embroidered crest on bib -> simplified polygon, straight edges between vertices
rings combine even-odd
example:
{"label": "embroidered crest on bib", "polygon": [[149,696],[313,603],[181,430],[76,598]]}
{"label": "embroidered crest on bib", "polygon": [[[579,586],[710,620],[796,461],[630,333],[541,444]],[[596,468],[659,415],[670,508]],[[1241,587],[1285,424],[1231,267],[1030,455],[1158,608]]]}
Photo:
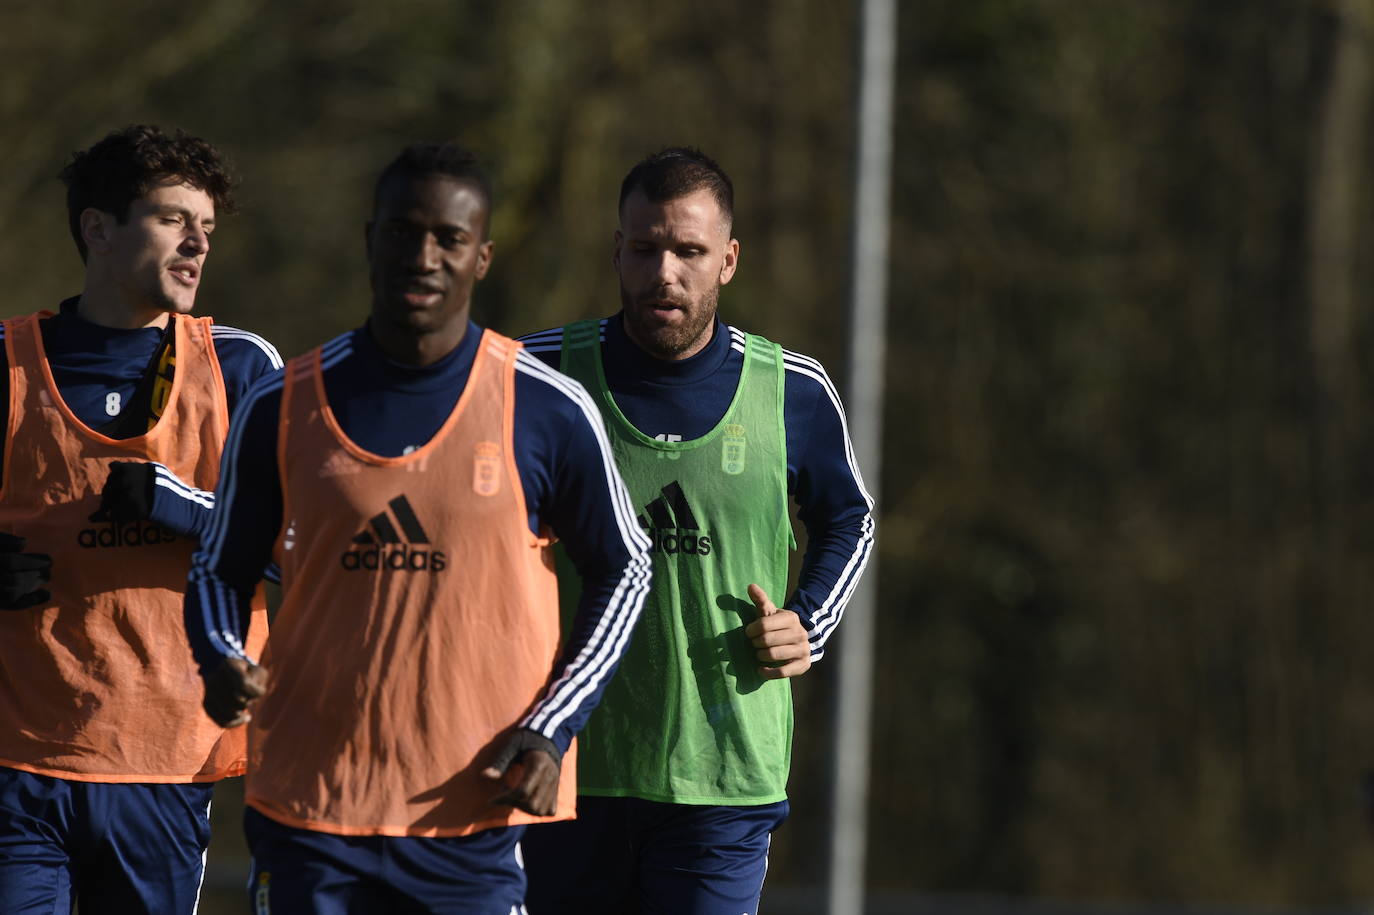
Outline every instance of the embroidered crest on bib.
{"label": "embroidered crest on bib", "polygon": [[729,424],[724,427],[724,433],[722,437],[722,454],[721,467],[723,472],[729,475],[738,475],[744,472],[745,466],[745,451],[746,447],[745,426],[738,424]]}
{"label": "embroidered crest on bib", "polygon": [[501,451],[500,446],[493,442],[485,441],[475,444],[474,451],[473,489],[480,496],[495,496],[500,490],[500,463]]}

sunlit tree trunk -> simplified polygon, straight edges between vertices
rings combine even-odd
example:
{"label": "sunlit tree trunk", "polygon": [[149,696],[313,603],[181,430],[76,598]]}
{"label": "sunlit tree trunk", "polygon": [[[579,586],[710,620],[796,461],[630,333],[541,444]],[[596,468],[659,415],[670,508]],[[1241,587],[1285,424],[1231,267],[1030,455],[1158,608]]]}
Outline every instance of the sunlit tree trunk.
{"label": "sunlit tree trunk", "polygon": [[1371,94],[1370,46],[1374,4],[1371,0],[1336,0],[1333,46],[1334,58],[1314,131],[1314,146],[1311,157],[1309,227],[1310,260],[1308,272],[1315,409],[1313,417],[1314,469],[1314,495],[1330,561],[1338,562],[1346,538],[1345,505],[1349,495],[1347,455],[1354,425],[1358,420],[1354,381],[1353,313],[1357,295],[1355,277],[1358,206],[1363,164],[1366,116]]}

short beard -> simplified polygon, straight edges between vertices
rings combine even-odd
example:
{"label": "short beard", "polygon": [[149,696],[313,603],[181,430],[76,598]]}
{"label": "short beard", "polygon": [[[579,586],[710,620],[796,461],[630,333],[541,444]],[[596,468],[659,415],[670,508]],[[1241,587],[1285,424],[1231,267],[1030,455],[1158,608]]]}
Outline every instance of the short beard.
{"label": "short beard", "polygon": [[639,314],[633,306],[634,300],[622,284],[620,290],[623,316],[630,339],[655,358],[671,361],[676,360],[695,345],[714,323],[718,307],[719,285],[714,286],[702,296],[699,315],[695,308],[689,314],[689,320],[680,326],[646,325],[640,323]]}

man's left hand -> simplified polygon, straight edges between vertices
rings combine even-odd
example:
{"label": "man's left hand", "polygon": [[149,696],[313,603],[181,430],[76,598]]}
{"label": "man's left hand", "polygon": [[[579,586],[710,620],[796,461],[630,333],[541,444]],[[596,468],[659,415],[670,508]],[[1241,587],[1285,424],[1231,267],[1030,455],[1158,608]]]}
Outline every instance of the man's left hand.
{"label": "man's left hand", "polygon": [[551,816],[556,812],[560,774],[561,755],[552,741],[531,729],[519,728],[510,735],[481,774],[488,779],[501,782],[512,765],[518,763],[520,767],[520,779],[514,786],[506,784],[506,789],[493,797],[490,803],[512,806],[536,816]]}
{"label": "man's left hand", "polygon": [[115,461],[110,465],[109,474],[102,490],[100,507],[88,519],[93,522],[111,522],[122,524],[138,522],[148,519],[151,513],[156,476],[155,466],[150,463],[131,461]]}
{"label": "man's left hand", "polygon": [[745,634],[750,640],[762,665],[758,672],[766,679],[777,679],[800,676],[812,667],[809,635],[796,611],[775,606],[763,588],[756,584],[749,584],[748,594],[761,616],[745,627]]}

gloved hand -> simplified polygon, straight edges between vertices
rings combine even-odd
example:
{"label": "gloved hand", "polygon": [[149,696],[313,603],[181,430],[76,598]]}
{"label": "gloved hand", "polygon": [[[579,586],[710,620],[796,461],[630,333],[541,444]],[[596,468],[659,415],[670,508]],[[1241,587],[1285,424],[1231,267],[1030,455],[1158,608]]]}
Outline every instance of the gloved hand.
{"label": "gloved hand", "polygon": [[48,602],[50,598],[50,592],[39,587],[50,581],[52,560],[48,554],[22,553],[27,539],[12,534],[0,532],[0,610],[18,610]]}
{"label": "gloved hand", "polygon": [[109,474],[101,494],[101,506],[88,519],[93,522],[111,521],[117,524],[137,522],[148,519],[152,510],[156,472],[153,465],[145,462],[127,461],[116,461],[111,464]]}
{"label": "gloved hand", "polygon": [[516,728],[500,747],[481,774],[492,781],[502,781],[511,765],[518,761],[524,768],[519,784],[507,787],[491,799],[491,803],[513,806],[534,815],[547,816],[556,813],[561,755],[553,741],[528,728]]}
{"label": "gloved hand", "polygon": [[206,679],[203,706],[209,716],[222,727],[234,727],[244,724],[251,719],[250,704],[265,694],[267,685],[267,669],[242,659],[226,657],[210,677]]}

